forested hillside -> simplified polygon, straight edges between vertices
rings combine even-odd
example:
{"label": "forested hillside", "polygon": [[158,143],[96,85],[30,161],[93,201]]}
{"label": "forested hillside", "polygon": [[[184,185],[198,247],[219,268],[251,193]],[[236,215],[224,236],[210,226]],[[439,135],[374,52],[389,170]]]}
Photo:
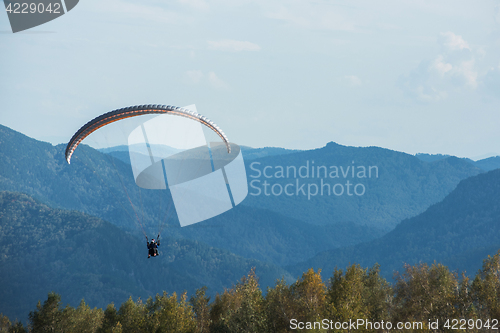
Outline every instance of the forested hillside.
{"label": "forested hillside", "polygon": [[381,277],[377,265],[369,269],[352,264],[344,270],[338,268],[327,279],[311,269],[304,273],[294,283],[289,284],[282,280],[266,290],[260,286],[258,277],[253,270],[232,287],[218,293],[216,297],[207,297],[204,287],[191,294],[183,294],[163,292],[144,300],[130,298],[120,305],[110,304],[105,308],[92,308],[83,299],[77,307],[65,306],[59,294],[49,293],[47,299],[33,306],[26,325],[0,314],[0,331],[20,332],[42,332],[46,331],[94,333],[101,332],[173,332],[184,333],[207,332],[257,332],[262,333],[305,332],[446,332],[455,331],[478,332],[496,332],[499,326],[500,306],[498,300],[500,296],[500,253],[485,259],[481,270],[471,279],[461,277],[441,264],[405,266],[397,275],[395,283],[391,284]]}
{"label": "forested hillside", "polygon": [[331,251],[326,251],[303,263],[291,268],[296,274],[310,267],[321,268],[326,272],[331,272],[336,267],[343,267],[351,262],[357,262],[364,266],[370,266],[376,263],[380,263],[385,276],[389,276],[404,263],[414,264],[420,262],[432,263],[434,260],[449,265],[451,269],[465,270],[472,275],[479,267],[478,259],[488,254],[494,254],[500,246],[500,177],[500,168],[462,181],[453,192],[442,201],[432,206],[423,213],[413,218],[402,221],[394,230],[379,239],[359,245]]}
{"label": "forested hillside", "polygon": [[[481,172],[478,168],[463,160],[452,157],[432,163],[427,163],[411,155],[376,147],[359,148],[342,146],[332,142],[320,149],[285,153],[267,152],[268,156],[247,160],[247,174],[250,185],[249,194],[242,204],[255,208],[261,208],[308,223],[320,225],[344,223],[355,223],[389,231],[403,219],[416,215],[432,204],[441,200],[463,179]],[[151,192],[138,190],[134,183],[129,165],[83,145],[76,150],[71,166],[66,164],[63,157],[63,144],[55,147],[39,142],[2,126],[0,130],[0,167],[5,170],[0,179],[0,189],[27,193],[52,206],[79,210],[105,219],[122,227],[135,228],[128,205],[129,200],[138,206],[141,202],[146,221],[158,221],[157,200]],[[316,166],[326,166],[330,177],[330,167],[337,167],[339,177],[323,179],[332,186],[337,183],[345,183],[348,179],[352,183],[360,183],[367,189],[362,196],[342,195],[318,195],[312,198],[302,195],[256,195],[255,186],[262,188],[264,181],[282,186],[298,180],[302,183],[319,183],[321,179],[312,176],[312,163]],[[298,168],[309,165],[309,178],[275,177],[277,166]],[[353,167],[377,167],[370,178],[357,178],[359,169],[356,169],[354,180],[351,173]],[[268,180],[262,173],[259,178],[256,169],[262,172],[265,167],[271,167],[272,178]],[[248,156],[258,156],[257,149],[255,153],[250,152]],[[345,177],[339,167],[345,168]],[[177,221],[171,220],[171,225],[177,225]],[[167,192],[165,200],[170,200]],[[341,240],[347,235],[339,235]],[[261,183],[252,183],[255,179]]]}
{"label": "forested hillside", "polygon": [[[500,156],[494,156],[475,161],[468,158],[464,158],[462,159],[478,167],[483,170],[488,171],[494,170],[500,168]],[[424,161],[428,162],[432,162],[436,161],[450,157],[450,155],[436,154],[430,154],[421,153],[414,155],[418,158]]]}
{"label": "forested hillside", "polygon": [[[250,161],[247,170],[250,194],[243,204],[254,207],[265,208],[313,224],[332,224],[349,221],[358,224],[381,228],[386,231],[392,230],[401,220],[417,215],[433,204],[440,201],[456,187],[460,180],[479,174],[482,170],[466,161],[455,157],[451,157],[430,163],[423,161],[412,155],[377,147],[348,147],[331,142],[322,148],[283,155],[265,157]],[[293,195],[273,195],[270,188],[277,183],[277,191],[290,183]],[[311,198],[297,190],[302,184],[306,193],[310,183],[313,192],[317,188],[318,192]],[[354,187],[360,183],[358,193],[365,192],[361,195],[354,194]],[[336,191],[342,195],[333,194],[332,186],[339,186]],[[263,181],[269,183],[266,196]],[[350,182],[351,195],[349,195],[347,181]],[[328,196],[328,187],[324,187],[326,182],[331,186]],[[302,178],[297,171],[302,167],[302,171]],[[295,166],[296,174],[290,168]],[[265,176],[263,170],[268,167]],[[324,186],[323,196],[320,192]],[[283,170],[283,177],[279,170]]]}
{"label": "forested hillside", "polygon": [[[480,266],[481,260],[500,248],[500,209],[496,200],[500,195],[500,169],[485,173],[465,160],[450,156],[428,163],[413,156],[376,147],[361,148],[346,147],[331,143],[321,149],[294,152],[278,149],[246,150],[253,159],[247,160],[248,180],[270,181],[283,187],[291,181],[319,182],[319,177],[294,179],[275,177],[279,166],[339,166],[377,166],[378,177],[358,179],[367,188],[364,196],[319,196],[308,198],[285,195],[249,195],[242,204],[223,214],[198,224],[183,228],[179,226],[168,190],[160,192],[141,190],[136,186],[128,163],[113,157],[113,151],[104,154],[84,145],[79,146],[69,166],[63,159],[64,145],[55,146],[36,141],[0,125],[0,189],[27,193],[36,199],[20,193],[2,192],[0,196],[0,282],[5,288],[0,289],[0,311],[12,318],[25,318],[35,302],[51,291],[58,293],[74,307],[84,298],[89,305],[105,308],[111,301],[119,305],[129,297],[145,299],[164,290],[179,295],[186,290],[192,296],[196,289],[206,284],[208,296],[229,287],[241,276],[255,266],[263,289],[255,294],[262,309],[269,309],[267,303],[277,301],[261,294],[278,279],[284,277],[284,282],[276,286],[278,301],[291,296],[290,311],[302,317],[301,279],[291,285],[286,284],[307,271],[301,278],[318,281],[317,274],[308,269],[322,270],[323,277],[333,274],[330,284],[340,276],[335,267],[348,267],[352,262],[368,268],[379,262],[381,277],[389,278],[405,264],[442,262],[454,270],[466,270],[470,277]],[[210,323],[214,330],[239,327],[224,321],[238,312],[221,309],[241,300],[236,296],[245,281],[212,301]],[[153,237],[160,229],[162,233],[161,257],[147,260],[143,233]],[[414,274],[411,270],[429,277],[442,272],[440,266],[430,267],[423,265],[406,267],[406,274]],[[370,271],[355,267],[350,269],[362,280],[378,274],[375,268]],[[147,318],[155,313],[156,302],[172,302],[166,295],[150,301]],[[123,306],[141,311],[148,308],[140,302],[130,301]],[[283,328],[283,318],[277,323],[266,317],[261,322]],[[375,240],[394,226],[398,217],[408,217],[388,234]],[[326,307],[328,296],[330,286],[325,279],[323,302]],[[264,176],[264,167],[271,171],[272,178]],[[181,302],[190,317],[189,305]],[[87,309],[84,304],[72,313]],[[255,178],[256,168],[263,173]]]}
{"label": "forested hillside", "polygon": [[284,277],[288,280],[293,279],[286,271],[274,265],[240,257],[224,250],[213,248],[200,242],[161,237],[160,257],[148,259],[145,242],[100,219],[75,211],[68,211],[50,208],[23,194],[8,192],[0,192],[0,286],[0,311],[12,318],[25,318],[31,305],[52,290],[65,296],[66,301],[75,306],[84,298],[90,305],[103,307],[110,302],[122,303],[130,296],[145,298],[165,290],[181,293],[186,290],[192,293],[196,289],[206,285],[210,294],[230,286],[254,266],[262,278],[261,285],[273,285],[275,280]]}
{"label": "forested hillside", "polygon": [[[52,207],[78,210],[104,219],[141,237],[142,229],[137,220],[143,221],[145,233],[156,234],[159,230],[158,223],[162,224],[162,230],[172,237],[199,240],[212,246],[223,248],[248,258],[254,258],[278,264],[291,264],[308,258],[320,251],[337,247],[350,245],[369,240],[381,235],[380,229],[376,227],[366,228],[347,222],[321,227],[310,226],[304,222],[272,211],[241,205],[230,211],[203,223],[204,224],[181,229],[168,191],[142,190],[135,185],[129,164],[97,151],[85,145],[80,145],[74,154],[71,166],[66,163],[63,156],[64,145],[55,146],[34,140],[0,125],[0,169],[7,171],[0,173],[0,190],[16,191],[26,193]],[[295,242],[287,241],[296,238]]]}

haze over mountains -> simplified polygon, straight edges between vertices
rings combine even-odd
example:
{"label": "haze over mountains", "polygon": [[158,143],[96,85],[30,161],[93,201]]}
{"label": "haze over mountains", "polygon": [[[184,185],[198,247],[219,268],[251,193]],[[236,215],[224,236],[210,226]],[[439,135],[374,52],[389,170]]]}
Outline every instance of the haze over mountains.
{"label": "haze over mountains", "polygon": [[[271,156],[249,161],[247,171],[250,187],[250,194],[244,204],[276,211],[283,215],[296,218],[312,224],[333,224],[341,222],[352,222],[356,224],[375,227],[387,231],[391,230],[403,219],[419,214],[432,204],[441,200],[454,189],[460,180],[479,174],[482,170],[464,160],[454,157],[450,157],[431,163],[425,162],[411,155],[376,147],[347,147],[331,142],[322,148],[285,155]],[[255,187],[264,191],[263,184],[266,180],[271,184],[280,184],[282,188],[291,183],[306,184],[305,188],[311,184],[315,184],[319,190],[316,196],[309,198],[305,195],[279,196],[251,195],[260,192]],[[285,169],[290,166],[303,167],[304,173],[309,165],[309,177],[289,177],[279,178],[274,175],[281,167]],[[327,182],[331,186],[331,195],[327,194],[328,187],[321,196],[321,189]],[[265,167],[270,167],[271,178],[266,178],[263,172]],[[339,186],[338,194],[343,190],[343,194],[338,196],[333,193],[333,186]],[[323,177],[324,173],[317,167],[326,167],[328,177]],[[351,184],[351,196],[347,191],[347,181]],[[358,193],[365,192],[361,195],[353,194],[359,184]],[[317,169],[313,177],[313,165]],[[322,177],[318,178],[318,169]]]}
{"label": "haze over mountains", "polygon": [[172,238],[167,235],[163,236],[160,246],[161,256],[148,260],[145,240],[140,239],[103,220],[79,212],[55,209],[42,204],[23,194],[5,191],[0,193],[0,214],[2,222],[0,232],[0,312],[14,319],[22,314],[24,318],[37,301],[45,298],[48,292],[55,291],[64,295],[66,300],[72,304],[78,304],[82,298],[94,306],[104,307],[111,302],[122,303],[130,297],[144,299],[163,290],[180,293],[187,291],[192,294],[202,286],[207,286],[212,295],[235,282],[253,267],[259,272],[262,285],[273,285],[275,279],[283,277],[290,281],[292,277],[283,269],[274,265],[240,257],[225,250],[217,249],[196,241]]}
{"label": "haze over mountains", "polygon": [[[493,156],[482,159],[476,161],[468,158],[461,158],[464,160],[475,166],[485,171],[490,171],[495,169],[500,168],[500,156]],[[424,161],[428,162],[432,162],[448,158],[450,157],[450,155],[436,154],[430,154],[421,153],[414,155]]]}
{"label": "haze over mountains", "polygon": [[[136,221],[136,215],[143,222],[146,233],[154,236],[158,231],[158,221],[169,236],[200,240],[210,245],[224,248],[248,258],[257,258],[278,264],[289,264],[303,260],[324,249],[348,245],[371,239],[381,234],[378,228],[368,228],[350,223],[340,223],[337,228],[330,225],[309,228],[307,223],[258,208],[241,206],[201,224],[181,229],[171,203],[169,191],[140,190],[135,184],[129,165],[84,145],[79,146],[74,155],[71,165],[66,164],[63,155],[64,145],[54,146],[31,139],[4,127],[0,131],[0,142],[13,142],[0,150],[0,168],[8,171],[0,175],[0,190],[15,191],[29,194],[44,203],[52,207],[78,210],[99,217],[135,234],[139,237],[143,237],[141,228]],[[305,241],[296,243],[287,240],[298,238]],[[130,202],[134,204],[135,210],[131,207]],[[162,201],[163,209],[159,209]]]}
{"label": "haze over mountains", "polygon": [[495,253],[500,247],[500,168],[462,181],[453,192],[448,195],[444,200],[433,205],[420,215],[404,220],[392,231],[380,238],[363,244],[340,249],[325,251],[304,262],[289,268],[292,272],[298,273],[311,267],[320,268],[330,272],[336,267],[342,267],[355,262],[365,267],[373,266],[376,262],[381,265],[382,272],[387,276],[391,276],[393,271],[399,269],[403,263],[413,264],[421,262],[431,263],[435,261],[448,265],[452,270],[465,270],[473,275],[480,267],[482,258]]}
{"label": "haze over mountains", "polygon": [[[249,184],[249,194],[242,204],[223,214],[193,226],[181,228],[174,212],[165,218],[166,203],[171,199],[168,191],[159,193],[137,189],[124,150],[115,149],[102,153],[84,145],[78,146],[70,166],[64,161],[64,145],[55,146],[29,138],[6,127],[0,126],[0,189],[3,193],[0,242],[2,272],[13,271],[12,278],[3,273],[0,278],[11,291],[0,295],[0,312],[4,311],[6,302],[23,293],[26,280],[17,274],[21,266],[24,273],[45,276],[37,285],[42,300],[48,291],[71,293],[66,281],[71,280],[74,291],[71,300],[84,297],[89,304],[97,306],[128,294],[133,296],[161,292],[158,288],[191,291],[205,284],[214,292],[230,286],[251,266],[256,266],[263,287],[284,276],[289,280],[295,278],[309,267],[321,268],[329,276],[334,268],[356,262],[368,267],[379,261],[385,276],[391,276],[394,269],[400,270],[403,262],[441,261],[457,269],[476,269],[485,255],[496,253],[500,212],[493,198],[499,196],[500,170],[484,171],[496,168],[497,157],[475,162],[446,155],[428,163],[420,157],[376,147],[348,147],[330,143],[322,148],[306,151],[292,151],[279,148],[243,148]],[[152,263],[145,260],[144,236],[134,214],[138,214],[148,235],[156,235],[159,221],[164,221],[163,232],[165,256],[154,262],[161,280],[150,282],[146,272]],[[321,188],[321,181],[345,186],[343,195],[307,195],[308,186]],[[24,256],[13,255],[18,235],[29,235],[33,248]],[[265,195],[265,180],[269,183],[267,190],[303,185],[305,194],[293,188],[294,195]],[[310,177],[280,177],[280,167],[307,171]],[[363,195],[347,195],[346,181],[353,185],[361,183],[366,191]],[[377,166],[378,177],[359,177],[362,167]],[[312,176],[312,166],[325,166],[329,176],[323,177]],[[22,298],[13,312],[20,313],[33,306],[33,301],[24,308]],[[89,262],[78,263],[78,250]],[[85,285],[100,292],[85,294]],[[37,229],[36,222],[41,219],[44,228]],[[23,237],[19,238],[23,246],[30,242]],[[115,245],[119,256],[110,255]],[[336,166],[338,178],[330,176]],[[261,189],[261,195],[255,195],[256,187]],[[55,284],[48,283],[56,276]],[[19,193],[27,193],[34,200]],[[129,202],[134,202],[135,212]]]}

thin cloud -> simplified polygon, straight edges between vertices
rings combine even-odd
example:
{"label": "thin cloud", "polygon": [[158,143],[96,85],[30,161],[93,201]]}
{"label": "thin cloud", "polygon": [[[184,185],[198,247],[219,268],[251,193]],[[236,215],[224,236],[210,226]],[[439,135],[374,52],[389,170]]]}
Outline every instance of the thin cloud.
{"label": "thin cloud", "polygon": [[468,44],[462,37],[462,36],[454,34],[453,32],[443,32],[445,33],[441,33],[441,34],[445,39],[444,45],[450,49],[451,50],[461,50],[466,49],[471,50],[471,49]]}
{"label": "thin cloud", "polygon": [[479,57],[479,58],[483,58],[485,57],[487,53],[485,49],[483,48],[485,47],[479,47],[476,52]]}
{"label": "thin cloud", "polygon": [[192,8],[197,10],[201,10],[205,11],[209,9],[209,4],[204,0],[177,0],[182,4],[183,4],[187,5]]}
{"label": "thin cloud", "polygon": [[445,77],[445,75],[450,75],[456,78],[460,78],[464,80],[466,84],[471,88],[476,89],[478,82],[477,84],[478,73],[475,69],[475,63],[474,58],[466,61],[462,61],[453,65],[444,61],[444,57],[441,55],[439,55],[432,64],[430,67],[439,73],[441,79]]}
{"label": "thin cloud", "polygon": [[443,59],[444,57],[441,55],[439,55],[435,60],[433,64],[433,68],[442,76],[444,76],[444,74],[452,70],[453,68],[452,64],[444,62]]}
{"label": "thin cloud", "polygon": [[[435,74],[437,70],[436,66],[436,62],[422,61],[417,68],[413,69],[408,75],[399,76],[398,83],[399,87],[410,97],[420,102],[427,102],[425,103],[441,101],[449,97],[442,84],[443,82],[443,77]],[[444,65],[442,70],[447,69],[448,66]],[[439,67],[443,65],[440,65],[441,60],[437,62]]]}
{"label": "thin cloud", "polygon": [[165,24],[175,24],[185,22],[187,18],[176,12],[167,10],[157,5],[151,5],[142,3],[138,4],[122,0],[108,0],[110,1],[99,2],[98,7],[91,7],[92,9],[101,13],[106,12],[125,15],[134,20],[145,22],[157,22]]}
{"label": "thin cloud", "polygon": [[187,71],[184,75],[184,82],[191,84],[198,84],[200,83],[204,76],[203,72],[199,70],[189,70],[191,71]]}
{"label": "thin cloud", "polygon": [[186,84],[193,85],[207,85],[215,89],[220,90],[225,90],[229,88],[229,85],[223,80],[216,75],[215,72],[211,71],[205,74],[200,70],[189,70],[184,73],[182,81]]}
{"label": "thin cloud", "polygon": [[500,90],[500,66],[499,64],[498,69],[493,68],[489,70],[482,80],[482,90],[489,95],[495,98],[500,98],[499,94],[498,93]]}
{"label": "thin cloud", "polygon": [[359,12],[354,16],[351,9],[341,6],[332,5],[326,2],[291,0],[286,1],[268,1],[264,6],[264,12],[266,17],[284,22],[289,25],[309,29],[314,29],[340,31],[356,31],[359,23],[366,22],[367,18],[366,15],[367,11]]}
{"label": "thin cloud", "polygon": [[467,61],[462,61],[458,67],[456,67],[456,73],[459,75],[463,76],[466,82],[471,88],[475,89],[477,86],[477,81],[478,73],[474,68],[474,59]]}
{"label": "thin cloud", "polygon": [[227,38],[226,40],[214,41],[208,41],[209,47],[210,49],[215,50],[235,52],[248,51],[258,51],[262,48],[257,44],[246,41],[228,40]]}
{"label": "thin cloud", "polygon": [[214,88],[219,90],[223,90],[228,89],[228,85],[213,72],[209,72],[208,75],[208,80],[210,85]]}
{"label": "thin cloud", "polygon": [[349,85],[354,87],[358,87],[362,85],[362,80],[358,77],[354,75],[348,75],[344,76],[345,79]]}
{"label": "thin cloud", "polygon": [[444,91],[439,91],[432,87],[417,86],[415,90],[416,95],[420,100],[428,102],[433,102],[442,100],[447,98],[448,94]]}

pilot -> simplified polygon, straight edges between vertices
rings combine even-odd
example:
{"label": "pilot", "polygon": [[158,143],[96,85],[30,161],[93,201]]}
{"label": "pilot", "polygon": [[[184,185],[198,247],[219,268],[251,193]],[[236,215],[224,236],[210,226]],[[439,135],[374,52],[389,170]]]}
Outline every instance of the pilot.
{"label": "pilot", "polygon": [[146,236],[147,242],[148,253],[148,257],[149,259],[152,255],[154,257],[159,255],[158,252],[158,246],[160,246],[160,242],[159,238],[158,241],[155,241],[155,239],[152,239],[151,242],[148,242],[148,240]]}

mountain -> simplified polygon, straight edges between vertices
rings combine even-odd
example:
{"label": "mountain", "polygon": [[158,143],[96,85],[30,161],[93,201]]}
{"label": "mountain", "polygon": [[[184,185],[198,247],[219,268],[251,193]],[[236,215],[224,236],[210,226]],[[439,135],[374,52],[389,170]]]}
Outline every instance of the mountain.
{"label": "mountain", "polygon": [[[296,276],[311,267],[320,268],[329,275],[335,266],[344,267],[350,262],[369,267],[378,261],[387,277],[405,261],[411,263],[438,260],[458,268],[465,267],[469,270],[497,246],[498,205],[493,200],[498,197],[498,169],[487,173],[467,160],[450,156],[431,162],[423,161],[416,156],[377,147],[346,147],[332,142],[321,148],[307,151],[291,151],[278,148],[243,149],[249,185],[249,195],[239,206],[202,223],[180,228],[169,191],[142,190],[136,186],[130,165],[123,150],[101,152],[82,144],[76,150],[70,166],[64,159],[64,145],[53,146],[27,137],[4,126],[0,126],[0,191],[10,191],[2,194],[0,240],[0,283],[8,288],[0,290],[0,304],[10,304],[14,313],[26,311],[22,304],[33,304],[53,289],[74,304],[83,296],[93,306],[104,306],[112,301],[122,302],[124,296],[143,297],[162,290],[191,292],[205,283],[213,290],[222,290],[256,265],[262,285],[272,284],[275,278],[292,279],[287,269]],[[162,256],[153,260],[145,260],[144,233],[152,236],[162,229]],[[23,295],[27,301],[15,300],[16,295]],[[286,271],[275,265],[287,265]],[[40,277],[33,284],[33,276]]]}
{"label": "mountain", "polygon": [[[172,206],[166,219],[164,211],[171,199],[169,191],[142,190],[135,185],[130,165],[84,145],[80,145],[73,156],[71,166],[64,159],[64,145],[53,146],[27,137],[6,127],[0,126],[0,169],[5,171],[0,174],[0,190],[16,191],[26,193],[52,207],[77,210],[106,220],[124,229],[140,234],[141,228],[151,235],[157,232],[158,221],[164,221],[166,231],[172,236],[200,240],[212,246],[223,248],[248,258],[255,258],[282,265],[294,264],[322,251],[370,240],[391,229],[401,219],[416,215],[430,205],[440,200],[456,186],[460,180],[482,171],[468,163],[453,157],[432,163],[423,162],[411,155],[375,147],[359,148],[341,146],[333,143],[316,150],[292,152],[271,148],[257,149],[259,158],[247,160],[247,172],[250,185],[249,194],[240,206],[203,223],[199,228],[180,228]],[[314,162],[316,166],[339,167],[339,179],[325,179],[334,186],[335,181],[356,181],[366,187],[364,196],[316,196],[309,199],[303,196],[266,196],[263,191],[259,197],[255,195],[255,181],[271,181],[283,187],[292,182],[307,182],[320,185],[318,178],[265,178],[263,172],[265,167],[293,166],[299,171],[302,166],[309,165],[311,171]],[[376,177],[365,179],[352,178],[350,168],[346,179],[343,178],[343,168],[376,166]],[[256,169],[262,172],[260,179],[255,177]],[[223,228],[215,229],[210,225],[223,225]]]}
{"label": "mountain", "polygon": [[85,145],[81,145],[75,153],[71,166],[66,163],[64,157],[64,145],[53,146],[48,143],[38,141],[23,135],[4,126],[0,126],[0,191],[12,191],[25,193],[52,207],[78,210],[82,212],[102,218],[122,227],[131,229],[135,227],[134,222],[130,218],[134,213],[131,207],[124,206],[128,201],[139,202],[139,192],[131,190],[135,188],[130,167],[125,164],[95,150]]}
{"label": "mountain", "polygon": [[92,306],[103,307],[112,302],[119,304],[127,300],[129,296],[145,299],[163,291],[182,293],[185,289],[192,295],[196,289],[207,286],[211,295],[231,286],[255,266],[262,286],[273,286],[276,279],[283,277],[289,281],[294,280],[287,272],[276,266],[241,257],[220,249],[212,248],[201,242],[162,237],[159,257],[147,259],[147,251],[144,240],[139,240],[108,222],[79,212],[51,208],[24,194],[9,192],[0,192],[0,286],[0,312],[11,318],[26,318],[31,306],[46,298],[47,293],[54,291],[61,294],[74,307],[83,299]]}
{"label": "mountain", "polygon": [[[485,171],[489,171],[500,168],[500,156],[495,156],[493,157],[486,158],[479,160],[475,161],[471,159],[467,158],[461,158],[468,162]],[[450,155],[437,154],[433,154],[417,153],[415,156],[423,161],[428,162],[432,162],[444,159],[450,157]]]}
{"label": "mountain", "polygon": [[452,155],[440,154],[433,154],[421,153],[417,153],[415,156],[421,160],[427,162],[433,162],[447,158],[451,156]]}
{"label": "mountain", "polygon": [[178,227],[169,228],[168,233],[173,236],[198,240],[212,246],[226,249],[238,255],[276,264],[281,266],[295,263],[305,260],[326,249],[338,248],[356,244],[382,236],[381,230],[376,228],[360,226],[352,223],[341,223],[333,225],[313,225],[263,209],[258,209],[244,205],[239,205],[231,210],[202,223],[182,228]]}
{"label": "mountain", "polygon": [[[198,226],[181,229],[171,203],[170,191],[142,190],[135,185],[130,165],[93,149],[85,145],[80,145],[73,155],[72,164],[68,165],[64,159],[64,145],[55,146],[37,141],[5,127],[0,127],[0,169],[5,171],[0,174],[0,190],[23,192],[52,207],[77,210],[106,220],[125,230],[133,232],[140,237],[143,228],[148,235],[157,235],[159,222],[163,226],[164,234],[172,237],[199,240],[212,246],[223,248],[248,258],[256,258],[277,264],[292,264],[305,259],[320,251],[336,247],[350,245],[375,238],[382,234],[378,228],[363,228],[347,223],[339,223],[335,226],[319,227],[311,227],[305,222],[271,211],[255,207],[238,207]],[[298,242],[290,242],[295,238]]]}
{"label": "mountain", "polygon": [[[300,151],[301,150],[292,150],[283,148],[275,147],[253,148],[245,146],[240,146],[242,153],[245,157],[246,161],[247,160],[269,156],[273,156],[287,154]],[[126,163],[130,164],[129,150],[128,146],[120,145],[120,146],[98,149],[98,151],[112,156]],[[161,146],[161,151],[166,152],[164,155],[169,155],[173,153],[179,152],[180,150],[166,146]],[[158,151],[157,147],[154,151]]]}
{"label": "mountain", "polygon": [[[129,149],[129,145],[121,145],[117,146],[111,147],[106,148],[98,149],[97,150],[102,153],[108,154],[119,160],[128,164],[130,164]],[[175,154],[181,152],[182,150],[167,146],[166,145],[150,144],[150,146],[153,150],[153,151],[157,152],[163,156],[167,156]],[[137,150],[140,151],[140,149]],[[135,145],[130,145],[133,146]]]}
{"label": "mountain", "polygon": [[454,189],[460,180],[479,174],[482,170],[466,161],[455,157],[450,157],[430,163],[423,161],[412,155],[377,147],[349,147],[330,142],[323,148],[255,159],[247,162],[247,174],[249,182],[249,195],[243,204],[253,207],[268,209],[283,215],[301,220],[307,223],[321,225],[351,222],[360,225],[370,226],[388,231],[392,229],[403,219],[418,215],[431,205],[441,200]]}
{"label": "mountain", "polygon": [[311,259],[288,268],[291,272],[298,273],[301,269],[313,267],[322,268],[327,275],[336,267],[344,267],[350,263],[358,263],[365,267],[379,263],[383,273],[387,276],[391,276],[393,271],[401,269],[403,263],[414,264],[420,262],[430,263],[437,261],[459,271],[464,270],[473,275],[480,267],[480,258],[484,258],[487,254],[493,255],[500,247],[500,203],[498,199],[500,195],[500,170],[498,169],[462,181],[444,200],[428,208],[425,212],[414,217],[403,221],[392,231],[380,238],[369,242],[345,248],[322,252]]}
{"label": "mountain", "polygon": [[254,148],[246,146],[241,146],[241,150],[243,155],[246,160],[248,160],[265,157],[270,156],[284,155],[301,151],[302,150],[284,149],[286,148],[274,147]]}
{"label": "mountain", "polygon": [[[332,142],[325,147],[309,151],[297,151],[274,148],[253,149],[248,147],[242,147],[242,152],[245,158],[250,187],[250,194],[243,204],[248,206],[261,208],[312,224],[323,225],[335,225],[353,223],[387,231],[391,229],[402,219],[416,215],[424,210],[431,204],[440,200],[453,189],[460,180],[492,168],[496,165],[496,159],[491,159],[475,162],[469,159],[461,159],[447,155],[418,154],[414,156],[381,148],[373,147],[358,148],[341,146]],[[109,148],[106,152],[123,160],[129,160],[125,147]],[[359,196],[347,194],[346,180],[352,182],[351,192],[359,185],[363,195]],[[333,185],[345,193],[341,195],[333,195]],[[313,196],[307,196],[308,185],[312,187]],[[287,185],[293,190],[286,195],[284,190]],[[362,175],[367,170],[367,177],[357,177]],[[325,188],[325,193],[321,195],[321,188]],[[301,168],[303,173],[306,177],[300,175]],[[373,167],[373,176],[369,173]],[[301,186],[304,191],[298,191]]]}
{"label": "mountain", "polygon": [[[411,155],[375,147],[347,147],[331,143],[320,149],[294,152],[271,148],[260,149],[255,156],[266,155],[246,161],[250,193],[242,203],[234,209],[197,225],[181,228],[172,205],[169,191],[142,190],[135,185],[130,165],[82,144],[74,153],[71,166],[64,159],[64,145],[53,146],[27,137],[6,127],[0,127],[0,190],[23,192],[52,207],[75,210],[101,218],[139,237],[144,233],[155,236],[161,224],[165,236],[197,240],[214,247],[225,249],[243,257],[256,259],[280,265],[291,265],[305,260],[320,252],[375,239],[391,229],[402,219],[416,215],[444,197],[464,178],[482,171],[463,160],[452,157],[432,163],[426,163]],[[264,187],[260,196],[255,195],[255,180],[284,188],[290,183],[301,182],[305,187],[325,181],[332,184],[349,181],[364,185],[366,192],[361,196],[317,195],[309,199],[303,195],[266,196]],[[312,176],[312,165],[323,166],[331,173],[333,167],[338,168],[339,178],[320,179]],[[296,168],[297,178],[276,178],[276,173],[280,166]],[[351,177],[355,165],[357,177],[360,167],[376,166],[372,178]],[[301,168],[309,165],[310,178],[300,178]],[[273,170],[271,179],[266,177],[267,166]],[[262,174],[255,178],[257,168]]]}
{"label": "mountain", "polygon": [[474,162],[474,165],[484,170],[489,171],[500,168],[500,156],[493,156],[495,157],[491,157],[480,160]]}

